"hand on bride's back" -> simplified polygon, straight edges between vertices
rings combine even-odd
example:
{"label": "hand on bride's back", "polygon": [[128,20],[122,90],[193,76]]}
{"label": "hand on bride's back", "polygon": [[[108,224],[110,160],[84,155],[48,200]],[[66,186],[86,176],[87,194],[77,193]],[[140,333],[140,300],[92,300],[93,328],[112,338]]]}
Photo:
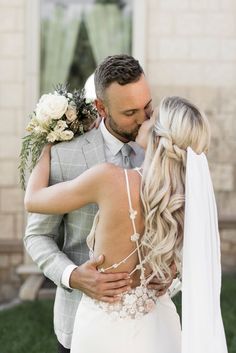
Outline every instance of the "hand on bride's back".
{"label": "hand on bride's back", "polygon": [[172,274],[171,280],[166,283],[161,283],[159,279],[156,277],[153,278],[150,282],[148,286],[151,290],[152,289],[156,290],[156,296],[158,297],[163,295],[167,292],[173,281],[174,278],[175,280],[177,273],[177,269],[175,264],[174,263],[170,266],[171,270],[171,274]]}
{"label": "hand on bride's back", "polygon": [[119,295],[124,292],[130,289],[131,280],[130,279],[128,273],[101,273],[97,270],[98,266],[101,266],[104,261],[104,256],[100,255],[96,260],[90,260],[79,266],[73,271],[70,277],[70,284],[71,288],[78,289],[90,297],[99,300],[112,303],[119,300]]}

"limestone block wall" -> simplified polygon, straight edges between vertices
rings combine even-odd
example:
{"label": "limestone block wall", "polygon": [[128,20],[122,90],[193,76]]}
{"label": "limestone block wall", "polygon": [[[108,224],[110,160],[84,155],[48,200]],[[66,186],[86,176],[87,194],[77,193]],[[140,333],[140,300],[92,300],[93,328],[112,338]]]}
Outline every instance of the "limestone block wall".
{"label": "limestone block wall", "polygon": [[0,301],[10,299],[16,295],[20,283],[20,279],[16,274],[15,269],[23,260],[22,236],[24,228],[24,217],[22,201],[23,194],[18,185],[18,173],[17,169],[20,144],[20,140],[22,136],[25,123],[25,77],[24,73],[25,47],[25,0],[0,0]]}
{"label": "limestone block wall", "polygon": [[[216,193],[219,214],[221,219],[230,218],[236,220],[236,86],[236,0],[148,0],[146,27],[147,50],[146,57],[146,71],[152,87],[154,101],[156,105],[164,95],[179,95],[190,99],[205,110],[210,121],[212,132],[212,140],[209,158],[213,181]],[[231,222],[231,229],[224,221],[225,227],[221,230],[223,265],[226,270],[236,270],[236,231],[234,222]]]}
{"label": "limestone block wall", "polygon": [[[136,25],[141,30],[143,23],[145,32],[142,31],[142,48],[146,63],[146,71],[152,87],[154,102],[158,103],[164,95],[177,94],[189,98],[204,109],[209,117],[212,128],[212,143],[209,158],[217,198],[220,217],[236,218],[236,125],[235,121],[236,109],[236,0],[140,0],[145,8],[143,21]],[[0,0],[0,169],[0,302],[16,295],[20,282],[15,270],[18,265],[24,261],[22,240],[25,224],[23,206],[23,194],[18,185],[18,172],[17,168],[20,145],[27,119],[27,115],[35,105],[38,97],[37,87],[38,77],[39,43],[35,39],[39,30],[37,23],[39,0]],[[223,222],[221,232],[224,269],[236,270],[236,232],[234,223]]]}

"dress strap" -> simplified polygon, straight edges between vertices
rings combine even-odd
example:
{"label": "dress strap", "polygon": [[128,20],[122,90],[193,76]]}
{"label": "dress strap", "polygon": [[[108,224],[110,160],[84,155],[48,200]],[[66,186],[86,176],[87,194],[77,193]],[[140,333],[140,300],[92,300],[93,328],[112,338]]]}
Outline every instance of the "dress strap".
{"label": "dress strap", "polygon": [[132,275],[135,271],[140,270],[140,275],[141,285],[145,285],[145,269],[144,265],[147,260],[146,258],[142,259],[141,250],[140,252],[141,243],[139,242],[140,236],[140,234],[136,232],[136,227],[135,220],[137,213],[137,211],[133,209],[131,198],[130,188],[128,174],[127,169],[124,169],[125,177],[127,192],[129,208],[129,216],[132,223],[133,230],[133,234],[130,236],[130,240],[136,244],[136,245],[135,249],[130,252],[126,257],[122,259],[117,263],[115,263],[110,266],[105,268],[101,267],[98,271],[101,272],[105,272],[111,269],[115,269],[125,262],[132,256],[137,252],[138,258],[138,263],[135,267],[129,274]]}
{"label": "dress strap", "polygon": [[127,169],[124,169],[126,182],[127,192],[129,206],[130,220],[131,218],[134,234],[137,234],[136,229],[135,220],[137,213],[137,211],[133,209],[131,200],[131,196],[129,183]]}
{"label": "dress strap", "polygon": [[125,175],[126,185],[128,197],[129,207],[131,210],[132,208],[131,198],[130,189],[128,177],[127,169],[124,169]]}
{"label": "dress strap", "polygon": [[143,168],[139,167],[134,168],[135,172],[136,170],[138,174],[142,177],[142,174],[141,169]]}
{"label": "dress strap", "polygon": [[139,263],[136,267],[135,270],[138,269],[140,269],[141,273],[140,277],[141,281],[141,284],[143,284],[145,280],[145,269],[143,265],[143,262],[141,254],[139,241],[140,235],[141,234],[137,233],[136,227],[135,220],[137,213],[137,211],[133,209],[131,199],[130,187],[129,182],[127,169],[124,169],[126,183],[129,206],[129,209],[130,217],[132,224],[134,233],[131,236],[131,241],[135,242],[138,255]]}

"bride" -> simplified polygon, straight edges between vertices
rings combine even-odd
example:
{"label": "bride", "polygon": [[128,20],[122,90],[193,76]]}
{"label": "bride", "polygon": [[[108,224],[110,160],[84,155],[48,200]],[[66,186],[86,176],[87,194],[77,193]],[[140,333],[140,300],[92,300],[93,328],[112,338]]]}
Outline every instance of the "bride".
{"label": "bride", "polygon": [[[181,353],[227,353],[218,298],[221,284],[216,285],[212,282],[202,286],[203,281],[196,276],[196,285],[194,289],[190,280],[198,271],[192,260],[194,256],[187,257],[191,252],[191,245],[197,241],[201,242],[201,234],[196,234],[198,223],[205,225],[212,221],[205,210],[202,219],[199,218],[195,229],[191,228],[196,215],[190,214],[192,202],[201,194],[201,186],[195,194],[190,190],[192,181],[188,177],[188,172],[195,171],[191,178],[200,181],[200,173],[204,174],[204,183],[207,188],[206,193],[212,196],[206,161],[204,153],[208,150],[210,135],[207,119],[197,108],[187,100],[177,97],[167,97],[162,100],[158,112],[151,119],[144,122],[140,129],[136,141],[147,151],[142,169],[126,170],[120,167],[106,163],[95,166],[73,180],[48,186],[50,167],[50,146],[46,146],[37,165],[30,176],[25,197],[25,208],[30,212],[57,214],[69,212],[90,203],[97,203],[99,208],[91,231],[87,239],[91,256],[105,255],[105,261],[99,269],[100,273],[122,271],[129,272],[132,282],[130,290],[119,297],[115,303],[106,303],[90,298],[84,294],[78,308],[75,320],[71,349],[72,353]],[[164,284],[171,279],[171,267],[173,263],[183,276],[184,297],[182,316],[183,333],[181,338],[180,320],[174,304],[167,293],[156,298],[154,290],[148,289],[147,285],[153,276],[157,276]],[[218,259],[210,264],[211,254],[206,248],[198,257],[200,264],[207,257],[205,272],[220,277]],[[210,292],[215,299],[211,309],[212,316],[208,316],[208,309],[203,305],[207,300],[197,303],[196,292],[202,288],[206,291],[213,288]],[[204,314],[213,326],[204,332]],[[201,317],[196,315],[198,305],[204,307]],[[213,248],[218,239],[218,233],[213,231]],[[206,196],[197,212],[205,209]],[[207,228],[208,234],[210,239],[211,229]],[[185,183],[190,182],[190,186]],[[184,268],[182,254],[184,258]]]}

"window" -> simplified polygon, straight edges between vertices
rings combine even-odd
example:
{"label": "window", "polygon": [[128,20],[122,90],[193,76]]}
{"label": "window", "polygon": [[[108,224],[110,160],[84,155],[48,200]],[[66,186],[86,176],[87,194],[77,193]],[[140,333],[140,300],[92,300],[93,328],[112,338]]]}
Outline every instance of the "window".
{"label": "window", "polygon": [[40,72],[40,92],[50,92],[55,84],[68,82],[70,85],[70,89],[83,87],[86,80],[93,72],[98,63],[108,55],[123,53],[131,54],[132,42],[132,11],[131,0],[46,0],[41,0],[41,49]]}

